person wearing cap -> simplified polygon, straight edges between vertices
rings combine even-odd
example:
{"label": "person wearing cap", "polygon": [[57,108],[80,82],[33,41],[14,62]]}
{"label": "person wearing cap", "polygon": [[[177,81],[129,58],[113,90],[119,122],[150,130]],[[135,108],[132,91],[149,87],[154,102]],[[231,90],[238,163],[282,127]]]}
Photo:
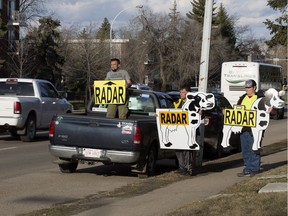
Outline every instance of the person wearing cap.
{"label": "person wearing cap", "polygon": [[[238,177],[250,176],[251,177],[258,173],[260,170],[260,156],[259,152],[252,151],[252,147],[254,139],[252,133],[251,128],[249,127],[243,127],[240,136],[241,145],[243,161],[244,163],[244,168],[242,172],[237,174]],[[244,105],[246,110],[250,110],[254,102],[259,98],[264,96],[263,92],[256,92],[257,86],[256,82],[252,79],[250,79],[245,82],[245,89],[246,93],[239,98],[237,105]]]}

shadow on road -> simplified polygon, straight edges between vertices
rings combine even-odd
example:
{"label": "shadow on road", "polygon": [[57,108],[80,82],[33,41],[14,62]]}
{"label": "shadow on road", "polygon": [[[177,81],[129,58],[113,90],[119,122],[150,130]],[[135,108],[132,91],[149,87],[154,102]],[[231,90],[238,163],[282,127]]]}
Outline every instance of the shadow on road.
{"label": "shadow on road", "polygon": [[[48,131],[42,131],[44,132],[40,131],[42,132],[38,132],[36,135],[34,142],[38,142],[45,141],[49,140],[49,136]],[[14,136],[8,134],[8,133],[4,133],[0,135],[0,140],[9,141],[20,141],[20,136]]]}

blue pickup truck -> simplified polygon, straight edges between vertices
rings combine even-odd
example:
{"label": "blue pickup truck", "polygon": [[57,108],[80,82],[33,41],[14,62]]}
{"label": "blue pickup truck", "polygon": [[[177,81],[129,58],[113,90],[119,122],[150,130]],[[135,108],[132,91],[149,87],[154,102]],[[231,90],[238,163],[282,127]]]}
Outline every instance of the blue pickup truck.
{"label": "blue pickup truck", "polygon": [[175,154],[174,150],[164,150],[159,148],[159,144],[156,120],[156,108],[173,108],[173,100],[168,94],[159,92],[134,89],[129,89],[129,114],[127,119],[110,118],[106,118],[107,106],[95,105],[93,98],[87,109],[85,116],[81,115],[67,114],[54,116],[51,122],[49,133],[50,142],[49,147],[50,153],[58,158],[57,161],[61,172],[68,173],[75,172],[79,161],[90,162],[101,162],[104,164],[126,164],[131,166],[131,171],[137,173],[139,177],[148,176],[155,174],[156,159],[175,158]]}

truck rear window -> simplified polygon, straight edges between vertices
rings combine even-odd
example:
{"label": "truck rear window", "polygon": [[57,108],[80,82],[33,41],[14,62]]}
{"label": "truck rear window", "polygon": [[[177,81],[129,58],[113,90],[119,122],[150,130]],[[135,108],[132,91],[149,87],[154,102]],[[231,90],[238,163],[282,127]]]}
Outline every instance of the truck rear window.
{"label": "truck rear window", "polygon": [[32,83],[22,82],[0,82],[0,95],[8,95],[25,96],[34,96],[34,91]]}

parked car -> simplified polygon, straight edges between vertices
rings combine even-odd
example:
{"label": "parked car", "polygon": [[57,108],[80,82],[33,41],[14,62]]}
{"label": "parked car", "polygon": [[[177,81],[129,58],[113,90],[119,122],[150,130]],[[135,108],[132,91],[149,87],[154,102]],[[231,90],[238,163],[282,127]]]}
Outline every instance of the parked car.
{"label": "parked car", "polygon": [[153,90],[150,86],[143,84],[138,84],[140,83],[136,84],[132,84],[130,88],[137,89],[145,90],[149,90],[152,91]]}
{"label": "parked car", "polygon": [[270,114],[270,118],[272,118],[276,120],[281,119],[285,118],[284,117],[285,108],[283,107],[284,108],[276,109],[278,108],[273,108]]}
{"label": "parked car", "polygon": [[[217,157],[221,157],[222,156],[224,151],[222,145],[221,147],[221,143],[223,135],[222,131],[223,127],[223,120],[224,120],[223,116],[223,112],[222,112],[224,108],[232,108],[232,106],[226,98],[221,94],[217,93],[213,93],[215,97],[215,103],[216,103],[213,109],[205,111],[205,117],[204,124],[205,122],[204,149],[204,153],[212,154],[213,155]],[[232,134],[229,142],[231,147],[229,150],[234,149],[240,150],[240,140],[239,136],[240,135]],[[173,91],[171,92],[167,92],[167,94],[171,96],[174,101],[177,101],[180,97],[180,95],[178,91]]]}
{"label": "parked car", "polygon": [[20,136],[21,140],[25,142],[29,142],[34,140],[36,135],[36,131],[50,128],[49,127],[50,121],[55,114],[71,113],[73,109],[72,104],[62,97],[53,85],[49,82],[45,80],[22,78],[0,78],[0,99],[1,103],[0,110],[0,132],[4,132],[8,131],[12,136]]}

